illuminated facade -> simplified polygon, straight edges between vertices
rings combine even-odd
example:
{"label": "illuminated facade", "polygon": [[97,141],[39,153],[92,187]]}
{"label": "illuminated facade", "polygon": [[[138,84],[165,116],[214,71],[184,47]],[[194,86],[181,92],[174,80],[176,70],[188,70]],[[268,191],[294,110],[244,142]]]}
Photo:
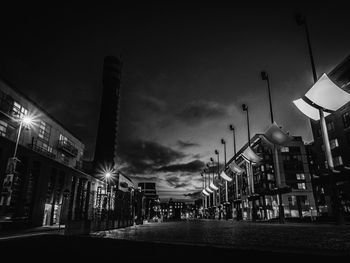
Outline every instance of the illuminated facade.
{"label": "illuminated facade", "polygon": [[[242,155],[247,148],[247,144],[241,148],[238,152],[228,163],[229,166],[233,161],[245,171],[236,180],[232,180],[228,185],[229,191],[229,202],[239,204],[242,218],[246,220],[259,219],[264,220],[278,218],[278,198],[276,190],[275,159],[274,152],[271,144],[267,143],[262,134],[257,134],[251,140],[251,148],[262,160],[258,163],[252,165],[252,169],[251,176],[247,176],[247,163]],[[301,137],[294,136],[292,141],[288,142],[285,146],[279,148],[277,152],[279,161],[281,184],[289,186],[290,190],[282,195],[282,202],[284,207],[285,217],[301,217],[310,216],[312,210],[315,206],[309,169],[306,151]],[[235,179],[235,174],[227,168],[226,173]],[[237,217],[237,206],[233,206],[233,211],[234,217]],[[235,192],[238,188],[238,193]],[[238,184],[236,188],[236,181]]]}
{"label": "illuminated facade", "polygon": [[[0,81],[0,189],[1,193],[0,208],[1,224],[3,228],[10,227],[40,226],[45,225],[66,224],[67,221],[78,220],[88,220],[93,218],[93,211],[96,198],[96,192],[102,182],[83,172],[83,165],[84,144],[60,123],[34,102],[4,81]],[[13,157],[19,129],[19,120],[26,115],[33,115],[33,125],[22,128],[18,142],[18,150],[15,157],[20,160],[10,174],[8,170],[9,159]],[[8,175],[12,176],[12,182],[7,181]]]}

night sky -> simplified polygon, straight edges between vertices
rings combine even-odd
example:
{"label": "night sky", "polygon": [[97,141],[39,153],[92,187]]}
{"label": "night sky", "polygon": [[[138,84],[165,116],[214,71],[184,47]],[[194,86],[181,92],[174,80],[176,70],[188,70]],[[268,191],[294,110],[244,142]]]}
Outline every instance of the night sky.
{"label": "night sky", "polygon": [[0,53],[0,72],[3,77],[25,93],[63,123],[86,144],[87,158],[92,160],[97,130],[102,84],[102,66],[104,55],[121,56],[123,61],[121,106],[117,148],[119,168],[136,181],[142,180],[155,181],[161,198],[188,199],[194,197],[201,187],[200,172],[218,148],[223,161],[223,147],[219,139],[224,138],[227,142],[228,158],[232,156],[232,134],[228,129],[230,123],[236,128],[238,148],[247,142],[245,115],[240,108],[243,102],[249,106],[251,130],[251,135],[265,131],[269,124],[268,98],[266,84],[260,77],[260,70],[269,72],[275,121],[293,135],[303,136],[305,143],[313,140],[308,119],[295,108],[291,101],[304,95],[312,84],[312,76],[304,29],[297,26],[293,16],[298,9],[307,17],[318,76],[329,71],[350,54],[350,21],[347,7],[334,1],[308,5],[292,1],[277,5],[269,4],[264,1],[259,4],[249,3],[245,6],[205,5],[186,4],[162,5],[158,4],[121,6],[57,6],[53,7],[25,6],[3,6],[0,21],[1,36]]}

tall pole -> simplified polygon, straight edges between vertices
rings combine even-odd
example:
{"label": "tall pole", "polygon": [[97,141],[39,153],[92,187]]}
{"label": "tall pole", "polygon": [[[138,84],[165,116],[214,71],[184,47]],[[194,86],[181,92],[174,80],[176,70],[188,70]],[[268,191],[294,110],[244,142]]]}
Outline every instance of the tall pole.
{"label": "tall pole", "polygon": [[[330,173],[330,184],[332,188],[333,201],[333,205],[336,211],[335,212],[337,223],[342,224],[344,219],[340,207],[340,201],[338,197],[337,188],[336,184],[333,177],[334,175],[334,165],[331,151],[330,146],[328,134],[325,118],[323,108],[318,108],[319,112],[320,120],[320,125],[324,148],[325,150],[325,155],[328,166]],[[304,27],[307,40],[308,48],[310,59],[312,70],[314,82],[315,84],[317,81],[317,75],[314,60],[311,44],[309,32],[308,27],[305,16],[298,13],[295,17],[296,21],[299,26],[303,25]]]}
{"label": "tall pole", "polygon": [[[240,204],[238,203],[239,193],[238,179],[238,175],[236,172],[235,177],[235,189],[236,204],[236,219],[239,220],[240,220],[239,209],[240,211]],[[237,153],[236,150],[236,145],[235,130],[233,126],[234,125],[230,125],[230,127],[229,127],[232,132],[233,136],[233,153],[235,157]]]}
{"label": "tall pole", "polygon": [[246,104],[242,104],[242,108],[244,112],[245,111],[248,113],[246,114],[247,120],[247,124],[248,140],[248,146],[250,146],[250,130],[249,119],[249,115],[248,106]]}
{"label": "tall pole", "polygon": [[17,151],[20,137],[23,125],[23,121],[21,119],[20,124],[17,137],[16,143],[15,147],[14,154],[13,158],[15,158],[17,154]]}
{"label": "tall pole", "polygon": [[[219,184],[218,194],[219,198],[219,204],[218,208],[219,212],[219,221],[221,218],[221,188]],[[217,169],[218,179],[220,179],[220,172],[219,157],[219,151],[217,150],[215,150],[215,154],[217,155],[217,159],[218,165]]]}
{"label": "tall pole", "polygon": [[[281,187],[281,178],[279,164],[279,157],[278,148],[274,144],[273,151],[274,149],[275,163],[275,167],[276,183],[278,188],[278,194],[277,194],[279,209],[279,223],[283,224],[285,220],[284,219],[284,210],[282,196],[281,191],[280,193]],[[269,78],[268,73],[262,70],[261,75],[262,80],[266,80],[267,82],[268,94],[269,98],[270,114],[271,122],[273,125],[274,121],[272,106],[272,103],[270,87]],[[265,215],[265,219],[267,215],[266,216],[267,210],[266,212],[265,196],[263,196],[263,203]]]}

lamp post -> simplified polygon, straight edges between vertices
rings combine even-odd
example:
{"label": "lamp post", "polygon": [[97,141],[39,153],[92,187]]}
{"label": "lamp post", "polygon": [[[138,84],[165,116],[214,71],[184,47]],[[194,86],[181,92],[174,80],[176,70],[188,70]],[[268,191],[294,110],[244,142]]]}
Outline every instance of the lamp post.
{"label": "lamp post", "polygon": [[[225,201],[224,205],[225,211],[225,219],[228,220],[228,183],[225,179]],[[221,139],[221,143],[223,144],[224,148],[224,171],[226,167],[226,141],[223,139]]]}
{"label": "lamp post", "polygon": [[[333,204],[336,212],[335,216],[336,216],[337,223],[342,224],[344,220],[342,213],[340,209],[340,201],[338,197],[337,188],[336,184],[333,177],[334,175],[334,167],[332,155],[330,147],[329,139],[327,129],[324,113],[325,109],[321,107],[317,107],[319,112],[320,122],[321,133],[323,141],[325,156],[327,162],[330,175],[329,177],[331,188],[332,186]],[[307,40],[308,48],[310,59],[313,76],[314,82],[315,84],[317,81],[317,75],[313,55],[311,44],[308,27],[306,20],[306,17],[300,14],[296,14],[295,19],[298,26],[304,26],[306,36]]]}
{"label": "lamp post", "polygon": [[28,126],[32,124],[33,122],[33,118],[28,115],[24,116],[24,117],[20,119],[20,124],[19,128],[16,142],[15,147],[14,154],[13,158],[16,158],[18,146],[21,133],[23,126],[23,125],[27,125]]}
{"label": "lamp post", "polygon": [[[218,194],[219,198],[219,203],[218,207],[219,213],[219,220],[221,220],[221,188],[219,184]],[[218,167],[217,168],[218,178],[220,178],[220,172],[219,157],[219,152],[220,151],[216,150],[214,152],[217,156],[217,163]]]}
{"label": "lamp post", "polygon": [[[253,180],[252,167],[250,161],[246,166],[247,170],[248,182],[250,181],[251,184],[250,187],[250,194],[253,195],[254,182]],[[248,146],[249,148],[251,144],[250,141],[250,133],[249,116],[249,112],[248,107],[246,104],[242,104],[242,110],[245,111],[246,111],[247,121],[247,128],[248,142]],[[256,217],[256,207],[255,200],[252,200],[252,220],[255,221]],[[250,177],[250,180],[249,179]]]}
{"label": "lamp post", "polygon": [[110,199],[110,194],[108,194],[109,184],[109,182],[108,182],[112,175],[111,172],[106,172],[105,175],[106,185],[106,189],[107,205],[106,222],[106,226],[108,229],[109,225],[109,221]]}
{"label": "lamp post", "polygon": [[[213,194],[212,203],[213,204],[212,209],[214,212],[214,219],[215,217],[216,201],[216,192],[217,191],[213,190]],[[210,160],[212,163],[212,167],[216,166],[215,165],[214,160],[211,156]],[[214,168],[212,171],[212,182],[214,185]]]}
{"label": "lamp post", "polygon": [[[238,201],[239,193],[238,194],[239,189],[238,184],[238,175],[236,172],[235,177],[235,189],[232,189],[235,191],[236,199],[236,219],[239,220],[240,220],[240,215],[239,217],[240,211],[240,205]],[[236,156],[237,152],[236,151],[236,146],[235,129],[234,127],[231,123],[229,127],[229,128],[233,135],[233,156]]]}
{"label": "lamp post", "polygon": [[[274,152],[275,160],[275,169],[276,181],[278,189],[278,193],[277,195],[279,203],[279,223],[284,223],[285,219],[284,218],[284,209],[282,200],[281,187],[281,181],[279,163],[279,159],[278,150],[275,144],[273,148]],[[274,119],[273,115],[272,104],[271,94],[270,85],[268,73],[265,71],[261,71],[261,76],[262,80],[266,80],[268,92],[269,100],[270,113],[271,123],[272,124],[274,123]],[[265,218],[267,217],[267,213],[265,199],[265,195],[263,195],[263,204],[264,208]]]}
{"label": "lamp post", "polygon": [[247,124],[248,140],[248,146],[250,146],[250,130],[249,119],[249,115],[248,106],[246,104],[242,104],[242,110],[247,112],[246,117],[247,115]]}

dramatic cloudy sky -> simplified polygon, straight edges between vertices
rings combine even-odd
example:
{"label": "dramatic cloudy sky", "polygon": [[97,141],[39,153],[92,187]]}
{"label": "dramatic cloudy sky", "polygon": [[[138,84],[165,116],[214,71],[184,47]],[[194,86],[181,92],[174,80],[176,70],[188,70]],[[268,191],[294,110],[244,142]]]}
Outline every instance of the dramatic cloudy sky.
{"label": "dramatic cloudy sky", "polygon": [[307,143],[312,140],[309,122],[290,102],[305,93],[313,82],[304,31],[294,22],[293,15],[297,9],[307,15],[318,75],[328,72],[350,53],[350,46],[348,10],[344,5],[335,2],[321,3],[313,6],[293,1],[275,5],[262,1],[241,6],[179,4],[168,6],[158,4],[125,6],[60,6],[55,7],[11,6],[2,8],[0,58],[1,75],[40,104],[82,139],[86,145],[88,158],[92,158],[96,135],[101,93],[102,64],[104,55],[122,56],[123,61],[121,118],[118,136],[118,154],[121,168],[136,181],[144,180],[157,182],[157,189],[161,198],[191,199],[200,188],[201,184],[199,173],[210,157],[214,157],[214,150],[219,149],[221,159],[224,151],[219,139],[223,138],[227,141],[228,157],[232,155],[232,135],[228,128],[231,123],[237,129],[237,147],[243,145],[247,138],[245,116],[239,107],[243,103],[249,104],[252,135],[265,130],[269,122],[268,101],[266,85],[260,78],[260,71],[265,70],[270,74],[275,121],[294,135],[301,135]]}

